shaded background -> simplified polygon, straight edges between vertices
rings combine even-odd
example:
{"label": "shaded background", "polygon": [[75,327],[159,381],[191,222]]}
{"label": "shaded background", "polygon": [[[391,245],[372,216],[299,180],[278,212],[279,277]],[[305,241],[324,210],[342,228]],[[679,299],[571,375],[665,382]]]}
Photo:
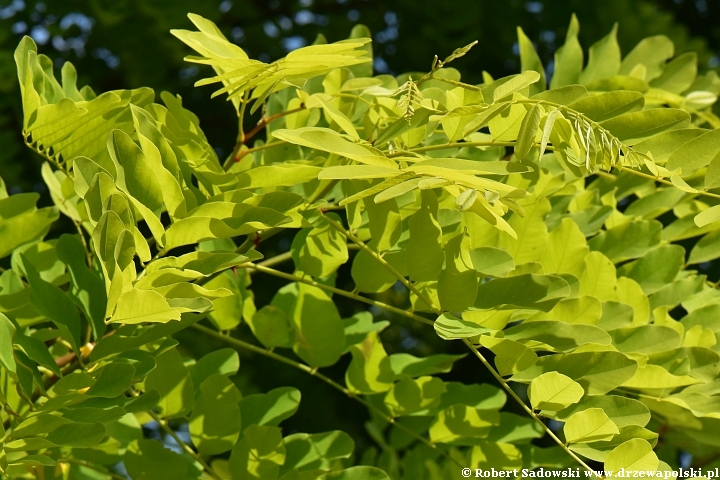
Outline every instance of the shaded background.
{"label": "shaded background", "polygon": [[[170,28],[193,28],[185,14],[194,12],[215,21],[226,36],[246,50],[250,57],[270,62],[291,50],[311,43],[320,32],[331,42],[346,38],[355,23],[365,23],[373,33],[376,72],[386,73],[427,70],[434,55],[444,57],[454,49],[478,39],[479,44],[455,66],[469,83],[480,83],[483,69],[496,77],[517,73],[519,62],[515,27],[519,24],[533,41],[550,75],[554,50],[562,45],[571,13],[576,12],[581,24],[580,40],[585,49],[620,22],[618,41],[626,54],[641,38],[664,33],[674,41],[677,54],[690,50],[697,51],[701,72],[720,66],[720,0],[556,0],[534,1],[512,0],[171,0],[14,0],[0,2],[0,172],[12,193],[36,189],[50,203],[39,173],[42,159],[23,145],[20,134],[23,116],[12,53],[23,34],[33,36],[41,52],[51,57],[58,67],[69,60],[77,67],[80,85],[89,84],[96,92],[145,86],[181,94],[187,107],[199,116],[202,127],[222,158],[230,152],[237,136],[235,111],[223,98],[208,99],[215,86],[193,88],[193,83],[211,72],[181,61],[190,51],[169,33]],[[288,434],[296,430],[310,432],[343,429],[354,435],[361,453],[370,442],[363,425],[368,413],[336,391],[285,366],[245,355],[237,381],[244,395],[292,384],[304,393],[299,414],[284,423]],[[417,356],[443,352],[465,353],[458,342],[443,342],[432,332],[398,320],[381,334],[389,354],[402,349]],[[444,380],[491,381],[474,359],[465,358]],[[260,277],[253,279],[258,307],[267,303],[282,284],[273,278]],[[182,345],[198,354],[226,346],[188,333]],[[279,236],[261,247],[266,256],[288,250],[289,238]],[[408,300],[404,287],[384,292],[382,301],[401,305]],[[344,317],[364,309],[363,305],[341,299],[337,304]],[[353,288],[348,265],[339,270],[337,285],[349,290]],[[328,371],[334,379],[342,380],[349,358]],[[387,312],[374,312],[377,319],[389,319]],[[258,118],[247,118],[247,131]]]}

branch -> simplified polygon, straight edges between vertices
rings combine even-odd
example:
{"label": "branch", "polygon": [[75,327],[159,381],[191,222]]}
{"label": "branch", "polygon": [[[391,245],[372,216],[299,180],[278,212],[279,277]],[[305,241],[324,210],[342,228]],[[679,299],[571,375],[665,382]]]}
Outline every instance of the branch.
{"label": "branch", "polygon": [[354,399],[379,416],[388,423],[393,425],[407,434],[413,437],[432,449],[437,451],[458,466],[463,466],[445,452],[438,449],[437,445],[400,423],[355,393],[323,374],[318,372],[317,369],[262,348],[227,335],[223,335],[209,328],[196,324],[195,323],[191,327],[213,337],[224,341],[239,348],[251,351],[286,364],[302,371],[321,380],[349,397]]}

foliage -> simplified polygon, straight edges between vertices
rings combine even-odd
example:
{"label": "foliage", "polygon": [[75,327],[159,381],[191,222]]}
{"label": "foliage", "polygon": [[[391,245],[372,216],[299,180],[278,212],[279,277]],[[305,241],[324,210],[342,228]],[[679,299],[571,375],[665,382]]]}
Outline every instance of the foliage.
{"label": "foliage", "polygon": [[[565,45],[555,55],[555,73],[549,80],[531,42],[518,30],[522,67],[520,74],[471,85],[452,67],[474,44],[433,60],[429,73],[373,76],[368,28],[357,25],[348,40],[304,47],[273,63],[252,60],[204,17],[190,15],[197,30],[172,32],[197,53],[187,60],[215,68],[206,81],[235,105],[240,121],[253,108],[263,113],[259,127],[239,134],[236,149],[223,161],[209,144],[196,118],[176,96],[143,88],[97,94],[90,87],[77,88],[75,68],[66,63],[57,81],[51,63],[26,36],[15,52],[24,108],[23,134],[28,146],[46,158],[42,172],[55,206],[37,209],[35,194],[0,195],[0,251],[11,259],[0,277],[0,352],[3,414],[2,471],[11,478],[122,478],[119,464],[132,479],[188,478],[243,479],[461,478],[461,468],[559,468],[603,461],[606,468],[667,469],[677,465],[678,452],[687,452],[708,467],[717,455],[718,289],[692,266],[718,258],[717,234],[720,223],[720,120],[710,110],[720,94],[720,80],[713,72],[699,76],[693,54],[676,56],[669,38],[651,36],[622,58],[614,29],[590,48],[586,65],[573,16]],[[377,445],[359,452],[346,431],[291,433],[281,425],[296,412],[305,393],[289,386],[262,393],[246,392],[235,376],[242,368],[237,350],[289,365],[350,397],[371,415],[365,427]],[[341,296],[433,329],[449,348],[424,357],[388,352],[381,332],[389,324],[364,311],[344,319],[336,304]],[[448,353],[458,343],[494,376],[497,384],[445,381],[460,356]],[[192,356],[180,341],[188,330],[226,345],[203,356]],[[287,281],[264,305],[250,278],[265,274]],[[282,232],[295,232],[290,251],[264,259],[263,242]],[[47,237],[60,213],[77,227],[77,234]],[[356,286],[348,291],[337,283],[338,271],[348,268]],[[174,440],[175,451],[148,434],[156,426]],[[409,291],[408,302],[383,301],[392,288]],[[507,410],[507,395],[524,410],[522,417]],[[330,374],[337,365],[347,365],[343,380]],[[699,238],[686,260],[684,241]],[[273,268],[293,261],[292,273]],[[263,128],[268,141],[250,140]]]}

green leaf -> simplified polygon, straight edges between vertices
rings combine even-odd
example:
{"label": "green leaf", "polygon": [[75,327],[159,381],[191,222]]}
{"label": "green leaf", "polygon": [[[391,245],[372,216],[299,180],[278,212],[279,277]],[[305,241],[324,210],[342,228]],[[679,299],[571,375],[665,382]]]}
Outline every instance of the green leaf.
{"label": "green leaf", "polygon": [[555,69],[550,84],[550,89],[555,89],[562,86],[579,83],[580,76],[583,68],[583,51],[577,38],[579,31],[579,23],[575,14],[573,12],[567,33],[564,45],[559,48],[554,55],[555,65]]}
{"label": "green leaf", "polygon": [[672,171],[678,168],[682,168],[682,172],[684,176],[688,176],[700,168],[709,165],[716,159],[720,157],[720,131],[716,130],[712,130],[696,137],[682,144],[671,153],[667,159],[666,168]]}
{"label": "green leaf", "polygon": [[30,297],[33,305],[39,313],[52,320],[62,333],[63,337],[71,344],[75,353],[79,355],[81,321],[76,308],[71,299],[58,287],[42,279],[33,265],[21,253],[20,258],[30,286]]}
{"label": "green leaf", "polygon": [[629,471],[653,471],[657,470],[659,461],[657,456],[653,451],[652,447],[647,440],[636,438],[628,441],[618,446],[608,454],[605,463],[605,469],[616,473],[622,469]]}
{"label": "green leaf", "polygon": [[328,474],[325,478],[325,480],[390,480],[390,478],[386,472],[378,468],[370,466],[356,466]]}
{"label": "green leaf", "polygon": [[461,319],[449,313],[443,313],[434,323],[434,327],[437,334],[443,339],[448,340],[473,337],[485,333],[489,333],[491,330],[476,323]]}
{"label": "green leaf", "polygon": [[661,75],[665,67],[665,62],[673,56],[674,50],[673,42],[667,37],[663,35],[656,35],[642,39],[624,59],[623,59],[619,73],[622,75],[631,75],[634,70],[638,71],[638,67],[644,67],[644,79],[649,82]]}
{"label": "green leaf", "polygon": [[15,326],[13,324],[4,314],[0,313],[0,362],[4,368],[12,372],[16,372],[16,364],[13,352],[13,340],[16,330]]}
{"label": "green leaf", "polygon": [[184,365],[181,356],[175,348],[170,348],[156,357],[157,367],[148,374],[145,383],[145,391],[157,390],[161,399],[158,405],[161,415],[165,418],[172,418],[181,417],[192,411],[194,400],[194,389],[192,379],[188,370]]}
{"label": "green leaf", "polygon": [[498,278],[481,284],[477,291],[477,297],[474,307],[482,309],[488,309],[500,306],[504,308],[527,308],[545,311],[549,311],[563,298],[570,294],[570,288],[565,280],[560,277],[549,275],[522,274],[517,276],[505,278]]}
{"label": "green leaf", "polygon": [[579,384],[568,377],[557,372],[547,372],[533,379],[528,388],[528,394],[531,404],[535,410],[547,410],[556,411],[561,410],[580,401],[584,394],[584,390]]}
{"label": "green leaf", "polygon": [[[330,225],[324,218],[320,218],[311,229],[304,229],[294,237],[291,249],[296,268],[306,274],[319,278],[324,278],[329,276],[348,260],[347,240],[344,235]],[[337,214],[327,213],[335,221],[341,221]]]}
{"label": "green leaf", "polygon": [[541,75],[537,72],[533,71],[526,71],[516,75],[496,81],[498,84],[495,88],[491,85],[487,92],[488,94],[491,93],[491,95],[487,95],[485,90],[482,92],[486,99],[491,96],[493,98],[493,102],[497,102],[502,99],[537,82],[541,79]]}
{"label": "green leaf", "polygon": [[396,378],[401,378],[407,376],[412,378],[427,375],[432,375],[440,373],[448,373],[452,368],[453,363],[465,357],[465,355],[456,355],[438,354],[420,358],[414,356],[406,353],[397,353],[389,356],[391,367]]}
{"label": "green leaf", "polygon": [[598,345],[611,345],[611,337],[606,332],[599,328],[591,325],[575,324],[570,324],[558,321],[539,320],[531,322],[525,322],[504,330],[505,338],[521,342],[527,342],[534,345],[538,343],[548,345],[552,348],[561,351],[570,351],[584,344],[591,343]]}
{"label": "green leaf", "polygon": [[216,374],[231,376],[237,373],[240,365],[240,361],[238,353],[234,350],[229,348],[221,348],[205,355],[198,360],[195,364],[188,367],[192,379],[197,392],[203,381],[210,376]]}
{"label": "green leaf", "polygon": [[46,440],[56,445],[76,447],[91,447],[97,445],[103,438],[106,434],[106,428],[100,423],[77,423],[73,422],[62,425],[55,429],[47,435]]}
{"label": "green leaf", "polygon": [[621,433],[612,420],[599,408],[590,408],[576,413],[569,418],[565,424],[563,429],[567,443],[587,443],[597,441],[611,440],[614,435]]}
{"label": "green leaf", "polygon": [[394,417],[411,414],[421,410],[434,407],[440,405],[441,395],[446,392],[446,388],[443,382],[439,378],[428,376],[423,376],[413,379],[407,377],[402,379],[393,385],[384,398],[384,402]]}
{"label": "green leaf", "polygon": [[602,122],[601,126],[606,129],[619,140],[628,145],[632,145],[639,142],[642,139],[653,136],[664,131],[684,128],[688,126],[690,118],[688,113],[678,109],[666,108],[667,109],[649,110],[625,114],[606,121]]}
{"label": "green leaf", "polygon": [[143,439],[132,442],[129,446],[124,458],[124,462],[128,472],[132,478],[141,478],[145,480],[161,480],[169,478],[183,479],[187,477],[188,464],[182,456],[164,447],[162,443],[156,440]]}
{"label": "green leaf", "polygon": [[445,267],[439,276],[437,290],[440,303],[443,309],[451,311],[462,311],[474,304],[478,291],[478,282],[477,273],[473,268],[468,252],[461,246],[466,234],[460,233],[449,240],[445,246]]}
{"label": "green leaf", "polygon": [[541,357],[536,364],[528,369],[513,376],[511,380],[528,383],[541,374],[546,372],[555,371],[568,377],[580,384],[588,395],[603,395],[613,390],[634,376],[638,368],[637,363],[622,353],[610,351],[602,351],[598,352],[585,352],[553,355]]}
{"label": "green leaf", "polygon": [[577,403],[558,412],[547,412],[559,421],[566,421],[569,417],[578,412],[591,408],[599,408],[603,410],[619,429],[629,426],[636,426],[643,427],[648,424],[651,418],[649,408],[639,401],[633,399],[615,395],[604,395],[600,396],[589,396],[582,399]]}
{"label": "green leaf", "polygon": [[351,456],[355,447],[352,439],[347,433],[340,431],[334,431],[310,435],[302,433],[291,434],[283,439],[286,452],[285,462],[279,474],[291,471],[300,471],[326,472],[331,470],[336,461]]}
{"label": "green leaf", "polygon": [[352,358],[345,375],[345,381],[350,391],[366,394],[380,393],[389,390],[392,386],[395,375],[392,369],[390,359],[387,355],[379,338],[377,332],[370,332],[363,342],[350,347]]}
{"label": "green leaf", "polygon": [[498,338],[487,336],[480,336],[480,343],[485,347],[491,350],[495,355],[494,363],[501,376],[505,376],[522,371],[530,367],[536,363],[538,358],[534,351],[524,345],[513,340],[502,338]]}
{"label": "green leaf", "polygon": [[438,198],[432,190],[421,190],[421,208],[410,217],[409,224],[409,238],[407,248],[407,262],[408,274],[411,279],[417,281],[431,281],[437,279],[441,271],[445,257],[441,248],[442,230],[437,220],[438,208]]}
{"label": "green leaf", "polygon": [[281,387],[270,391],[266,394],[258,394],[247,396],[240,401],[240,405],[243,427],[247,428],[252,425],[267,426],[277,427],[280,422],[294,414],[297,410],[300,404],[301,394],[299,390],[291,387]]}
{"label": "green leaf", "polygon": [[463,443],[479,438],[483,438],[487,436],[492,426],[499,424],[499,415],[497,411],[493,410],[482,410],[465,405],[459,404],[450,407],[438,413],[436,417],[434,418],[429,430],[429,435],[431,443]]}
{"label": "green leaf", "polygon": [[101,338],[105,331],[105,325],[104,321],[107,304],[107,297],[103,281],[97,274],[88,268],[84,261],[85,252],[82,243],[76,236],[64,234],[59,239],[57,245],[57,254],[59,260],[65,263],[70,274],[72,286],[70,290],[73,299],[78,303],[86,318],[90,319],[95,339]]}
{"label": "green leaf", "polygon": [[275,138],[306,147],[335,154],[341,157],[345,157],[363,164],[381,166],[397,169],[396,163],[385,157],[381,151],[370,146],[346,140],[342,135],[327,128],[311,127],[303,127],[293,130],[280,129],[273,132]]}
{"label": "green leaf", "polygon": [[716,205],[705,210],[698,214],[694,218],[694,222],[697,226],[701,228],[710,224],[714,222],[720,218],[720,205]]}
{"label": "green leaf", "polygon": [[602,93],[584,98],[569,105],[570,108],[583,114],[590,119],[596,122],[602,122],[621,115],[642,110],[645,103],[645,98],[643,93],[623,90]]}
{"label": "green leaf", "polygon": [[241,395],[233,383],[226,377],[220,374],[213,374],[205,379],[200,385],[200,396],[196,401],[189,422],[189,429],[193,443],[203,455],[215,455],[231,450],[239,437],[241,429],[241,411],[238,405]]}
{"label": "green leaf", "polygon": [[472,448],[470,459],[470,464],[477,469],[489,471],[497,467],[498,473],[503,472],[504,475],[512,475],[513,472],[518,471],[523,464],[522,452],[514,445],[509,443],[480,441]]}
{"label": "green leaf", "polygon": [[664,245],[646,254],[636,262],[630,263],[624,266],[621,273],[637,282],[642,288],[645,294],[649,295],[657,291],[674,280],[683,266],[685,257],[685,250],[681,247],[677,245]]}
{"label": "green leaf", "polygon": [[535,139],[540,125],[541,118],[543,113],[542,108],[538,105],[534,105],[525,116],[522,121],[515,146],[515,155],[518,160],[523,160],[528,154],[535,143]]}
{"label": "green leaf", "polygon": [[614,76],[619,72],[621,64],[621,57],[620,48],[617,42],[617,30],[618,26],[616,22],[609,34],[598,41],[590,47],[588,63],[579,78],[579,83],[584,84],[588,84],[594,81]]}
{"label": "green leaf", "polygon": [[292,347],[294,334],[294,330],[289,318],[283,310],[273,305],[268,305],[263,307],[259,310],[247,321],[256,338],[267,348],[284,347]]}
{"label": "green leaf", "polygon": [[275,427],[252,425],[246,429],[240,441],[233,447],[229,462],[232,478],[240,480],[263,478],[273,479],[277,477],[281,467],[286,461],[286,451],[280,429]]}
{"label": "green leaf", "polygon": [[667,64],[663,70],[661,75],[650,83],[652,87],[668,91],[673,93],[680,94],[687,90],[693,83],[697,74],[697,54],[694,52],[687,52],[680,55]]}
{"label": "green leaf", "polygon": [[483,274],[496,277],[504,277],[511,271],[515,269],[515,263],[513,257],[503,249],[489,246],[472,249],[469,253],[470,259],[475,270]]}
{"label": "green leaf", "polygon": [[116,362],[107,364],[99,370],[99,374],[95,380],[95,383],[84,393],[89,396],[112,398],[120,396],[129,388],[135,374],[135,369],[131,364]]}
{"label": "green leaf", "polygon": [[313,367],[320,367],[332,365],[338,360],[345,348],[344,325],[335,305],[325,292],[319,288],[299,283],[294,283],[281,288],[273,299],[272,304],[286,313],[294,327],[295,337],[293,343],[293,349],[298,356]]}
{"label": "green leaf", "polygon": [[518,42],[520,49],[521,67],[521,71],[531,70],[537,72],[540,76],[539,82],[531,86],[531,96],[546,89],[546,85],[545,72],[541,61],[535,49],[533,44],[520,27],[517,27]]}

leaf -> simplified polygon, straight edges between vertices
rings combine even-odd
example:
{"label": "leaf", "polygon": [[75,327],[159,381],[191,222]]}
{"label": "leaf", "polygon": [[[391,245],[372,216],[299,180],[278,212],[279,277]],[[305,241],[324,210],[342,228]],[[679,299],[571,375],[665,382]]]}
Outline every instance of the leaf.
{"label": "leaf", "polygon": [[176,453],[171,450],[164,447],[162,443],[156,440],[145,439],[141,439],[132,442],[128,447],[128,450],[124,457],[124,462],[128,472],[132,478],[141,478],[145,480],[160,480],[170,478],[175,478],[179,479],[186,478],[188,469],[188,464],[180,454]]}
{"label": "leaf", "polygon": [[467,251],[462,248],[464,234],[460,233],[448,241],[445,246],[445,266],[438,279],[437,294],[443,309],[451,311],[463,311],[472,305],[475,301],[478,290],[477,272],[471,267],[472,263],[468,257]]}
{"label": "leaf", "polygon": [[645,220],[636,222],[628,222],[602,232],[590,241],[589,245],[592,250],[599,251],[615,263],[644,256],[648,252],[660,244],[661,238],[662,224],[655,220]]}
{"label": "leaf", "polygon": [[619,429],[629,426],[637,426],[644,427],[651,419],[649,408],[639,401],[633,399],[615,395],[603,395],[601,396],[589,396],[582,399],[577,403],[558,412],[549,412],[550,414],[554,413],[554,418],[560,421],[565,421],[575,413],[590,408],[599,408],[603,410]]}
{"label": "leaf", "polygon": [[424,189],[421,193],[421,208],[410,217],[409,224],[409,238],[407,248],[407,257],[408,276],[414,281],[431,281],[437,279],[441,272],[445,257],[441,248],[442,231],[437,220],[438,201],[434,191]]}
{"label": "leaf", "polygon": [[386,472],[378,468],[370,466],[355,466],[346,469],[328,474],[325,478],[325,480],[390,480],[390,478]]}
{"label": "leaf", "polygon": [[533,379],[528,389],[528,394],[531,404],[535,410],[547,410],[556,411],[561,410],[580,401],[584,394],[584,390],[579,384],[568,377],[557,372],[547,372]]}
{"label": "leaf", "polygon": [[437,334],[443,339],[448,340],[473,337],[485,333],[489,333],[491,330],[475,323],[461,319],[449,313],[443,313],[434,323],[434,327]]}
{"label": "leaf", "polygon": [[604,395],[621,385],[632,377],[638,369],[636,362],[622,353],[610,351],[603,351],[599,352],[585,352],[553,355],[541,357],[536,364],[528,369],[513,376],[511,380],[528,383],[541,374],[546,372],[555,371],[567,376],[581,385],[588,395]]}
{"label": "leaf", "polygon": [[665,66],[661,75],[650,83],[652,87],[668,91],[672,93],[680,94],[687,90],[695,80],[697,73],[697,54],[694,52],[687,52],[680,55],[667,64]]}
{"label": "leaf", "polygon": [[57,250],[58,259],[65,264],[71,277],[72,287],[70,291],[73,298],[81,307],[86,318],[90,319],[95,339],[101,338],[105,331],[105,325],[104,321],[107,304],[107,297],[102,278],[88,268],[84,261],[84,248],[81,242],[76,236],[64,234],[58,239]]}
{"label": "leaf", "polygon": [[243,480],[257,478],[277,478],[280,468],[286,460],[286,451],[280,429],[275,427],[252,425],[246,429],[241,440],[233,447],[229,461],[230,470],[234,479]]}
{"label": "leaf", "polygon": [[46,440],[56,445],[75,447],[91,447],[97,445],[102,440],[106,433],[105,427],[100,423],[77,423],[73,422],[59,426],[47,435]]}
{"label": "leaf", "polygon": [[474,269],[480,273],[491,276],[500,277],[504,277],[511,271],[515,269],[515,263],[512,256],[504,250],[496,247],[487,246],[473,249],[469,253]]}
{"label": "leaf", "polygon": [[387,355],[379,338],[377,332],[370,332],[363,342],[350,347],[352,358],[345,375],[345,381],[348,387],[352,391],[364,394],[369,394],[385,392],[392,387],[395,376],[391,366],[390,359]]}
{"label": "leaf", "polygon": [[579,277],[584,268],[584,259],[588,252],[588,248],[585,241],[585,237],[575,222],[568,218],[563,218],[559,227],[555,228],[549,235],[546,249],[544,254],[540,260],[546,273],[555,274],[559,274],[568,273]]}
{"label": "leaf", "polygon": [[515,146],[515,155],[518,160],[523,160],[528,154],[535,143],[535,138],[540,125],[540,121],[543,113],[542,108],[538,105],[534,105],[531,109],[525,116],[522,121]]}
{"label": "leaf", "polygon": [[510,443],[498,442],[480,441],[472,449],[470,459],[470,464],[478,470],[483,470],[492,472],[492,469],[498,467],[496,472],[500,475],[512,475],[512,472],[518,471],[523,464],[522,454],[518,447]]}
{"label": "leaf", "polygon": [[16,330],[15,326],[13,324],[4,314],[0,313],[0,362],[4,368],[11,372],[16,372],[16,364],[13,352],[13,340]]}
{"label": "leaf", "polygon": [[590,408],[576,413],[569,418],[565,424],[563,429],[567,443],[586,443],[598,441],[610,440],[615,435],[620,433],[617,427],[611,419],[599,408]]}
{"label": "leaf", "polygon": [[[329,276],[348,260],[347,240],[344,235],[330,225],[322,216],[315,224],[312,229],[304,229],[294,237],[291,249],[297,269],[313,277],[324,278]],[[332,213],[326,214],[336,222],[340,221],[339,217]]]}
{"label": "leaf", "polygon": [[537,72],[540,76],[539,82],[531,86],[531,95],[537,93],[546,89],[546,85],[545,72],[541,61],[533,45],[533,44],[520,27],[517,27],[518,44],[520,49],[521,71],[526,71],[531,70]]}
{"label": "leaf", "polygon": [[369,146],[348,141],[341,135],[329,129],[316,127],[303,127],[291,131],[284,129],[275,130],[272,134],[275,138],[306,147],[331,153],[354,160],[362,164],[393,168],[397,168],[396,163],[385,157],[381,151]]}
{"label": "leaf", "polygon": [[621,55],[619,46],[617,42],[617,30],[618,26],[616,22],[609,34],[598,41],[590,47],[588,63],[579,78],[579,83],[583,84],[587,84],[600,79],[611,77],[619,72],[621,64]]}
{"label": "leaf", "polygon": [[294,283],[281,288],[273,299],[272,305],[284,311],[294,327],[295,337],[293,343],[293,349],[298,356],[313,367],[329,366],[335,363],[343,352],[345,347],[344,326],[341,318],[331,299],[320,288],[298,283]]}
{"label": "leaf", "polygon": [[247,322],[256,338],[267,348],[284,347],[292,347],[293,339],[295,333],[287,315],[282,309],[272,305],[267,305],[258,310]]}
{"label": "leaf", "polygon": [[200,397],[196,400],[189,422],[189,429],[193,443],[203,455],[214,455],[231,450],[239,437],[241,429],[241,411],[238,405],[241,395],[233,383],[225,376],[218,374],[212,374],[200,384]]}
{"label": "leaf", "polygon": [[291,471],[304,471],[323,472],[330,471],[335,463],[340,459],[351,457],[354,449],[354,442],[348,434],[342,431],[333,431],[311,435],[302,433],[290,434],[283,439],[286,452],[285,462],[279,474]]}
{"label": "leaf", "polygon": [[301,395],[300,391],[292,387],[279,387],[265,394],[260,394],[250,395],[242,399],[239,404],[240,408],[243,427],[247,428],[252,425],[267,426],[277,427],[281,422],[294,414],[297,410],[300,403]]}
{"label": "leaf", "polygon": [[135,369],[131,364],[117,362],[107,364],[99,370],[99,374],[95,380],[95,383],[84,393],[89,396],[111,398],[121,396],[130,387],[135,373]]}
{"label": "leaf", "polygon": [[688,126],[690,119],[690,115],[679,109],[666,108],[658,110],[648,110],[625,114],[606,121],[601,123],[601,126],[606,129],[619,140],[628,145],[632,145],[643,139],[668,130],[672,130],[684,128]]}
{"label": "leaf", "polygon": [[461,443],[464,441],[487,437],[492,426],[499,424],[499,415],[497,411],[493,410],[482,410],[470,407],[466,405],[455,405],[439,412],[433,420],[429,430],[430,442],[435,444],[440,443]]}
{"label": "leaf", "polygon": [[20,257],[22,265],[30,285],[30,296],[33,306],[43,315],[53,321],[60,330],[63,336],[71,345],[76,354],[79,354],[81,320],[71,299],[58,287],[42,279],[33,265],[21,253]]}
{"label": "leaf", "polygon": [[165,418],[174,418],[183,416],[192,410],[194,401],[194,389],[192,379],[188,370],[183,364],[181,356],[175,348],[170,348],[156,357],[157,367],[149,373],[145,381],[145,391],[156,390],[160,395],[160,401],[158,405],[161,415]]}
{"label": "leaf", "polygon": [[[502,83],[492,90],[492,94],[493,102],[497,102],[513,93],[531,85],[537,82],[541,79],[541,75],[534,71],[526,71],[502,80],[507,80],[503,83]],[[482,93],[485,97],[485,92]]]}
{"label": "leaf", "polygon": [[625,276],[636,281],[642,288],[646,295],[652,294],[673,281],[683,267],[685,256],[685,249],[677,245],[664,245],[647,253],[641,258],[635,262],[625,265],[622,272]]}
{"label": "leaf", "polygon": [[480,343],[481,345],[491,350],[495,355],[494,363],[501,376],[505,376],[522,371],[530,367],[536,363],[538,358],[534,351],[522,344],[510,339],[485,336],[480,336]]}
{"label": "leaf", "polygon": [[682,167],[683,175],[688,176],[701,167],[707,166],[720,156],[720,131],[716,130],[711,130],[684,143],[672,152],[667,159],[666,167],[671,171]]}
{"label": "leaf", "polygon": [[536,320],[538,321],[525,322],[504,330],[504,337],[515,341],[545,344],[559,351],[571,351],[580,346],[589,343],[600,345],[611,345],[611,337],[601,329],[592,325],[572,324],[551,320]]}
{"label": "leaf", "polygon": [[148,322],[159,322],[163,323],[174,320],[180,320],[180,311],[170,306],[167,299],[157,292],[152,290],[142,290],[134,288],[120,295],[115,311],[112,316],[110,321],[114,323],[133,324]]}
{"label": "leaf", "polygon": [[714,222],[720,218],[720,205],[716,205],[705,210],[698,214],[694,218],[694,222],[697,226],[701,228],[710,224]]}
{"label": "leaf", "polygon": [[605,469],[613,472],[617,472],[623,469],[630,471],[653,471],[657,470],[659,461],[657,456],[653,451],[652,447],[646,440],[637,438],[628,441],[618,446],[607,455],[605,462]]}
{"label": "leaf", "polygon": [[567,33],[564,45],[559,48],[554,55],[555,65],[555,69],[550,84],[551,91],[562,86],[575,84],[579,83],[579,79],[583,68],[583,51],[577,38],[579,31],[579,23],[575,14],[573,12]]}
{"label": "leaf", "polygon": [[391,368],[396,378],[401,378],[405,376],[413,378],[426,375],[432,375],[450,372],[453,363],[465,357],[465,355],[454,355],[438,354],[420,358],[414,356],[406,353],[397,353],[389,356]]}
{"label": "leaf", "polygon": [[643,93],[623,90],[606,92],[597,95],[586,97],[575,102],[569,105],[570,108],[583,114],[590,119],[596,122],[602,122],[621,115],[642,110],[645,103],[645,98]]}
{"label": "leaf", "polygon": [[528,308],[545,311],[549,311],[562,299],[570,294],[570,288],[565,280],[560,277],[549,275],[522,274],[517,276],[505,278],[498,278],[481,284],[477,291],[477,297],[474,306],[481,309],[488,309],[502,306],[502,308]]}

